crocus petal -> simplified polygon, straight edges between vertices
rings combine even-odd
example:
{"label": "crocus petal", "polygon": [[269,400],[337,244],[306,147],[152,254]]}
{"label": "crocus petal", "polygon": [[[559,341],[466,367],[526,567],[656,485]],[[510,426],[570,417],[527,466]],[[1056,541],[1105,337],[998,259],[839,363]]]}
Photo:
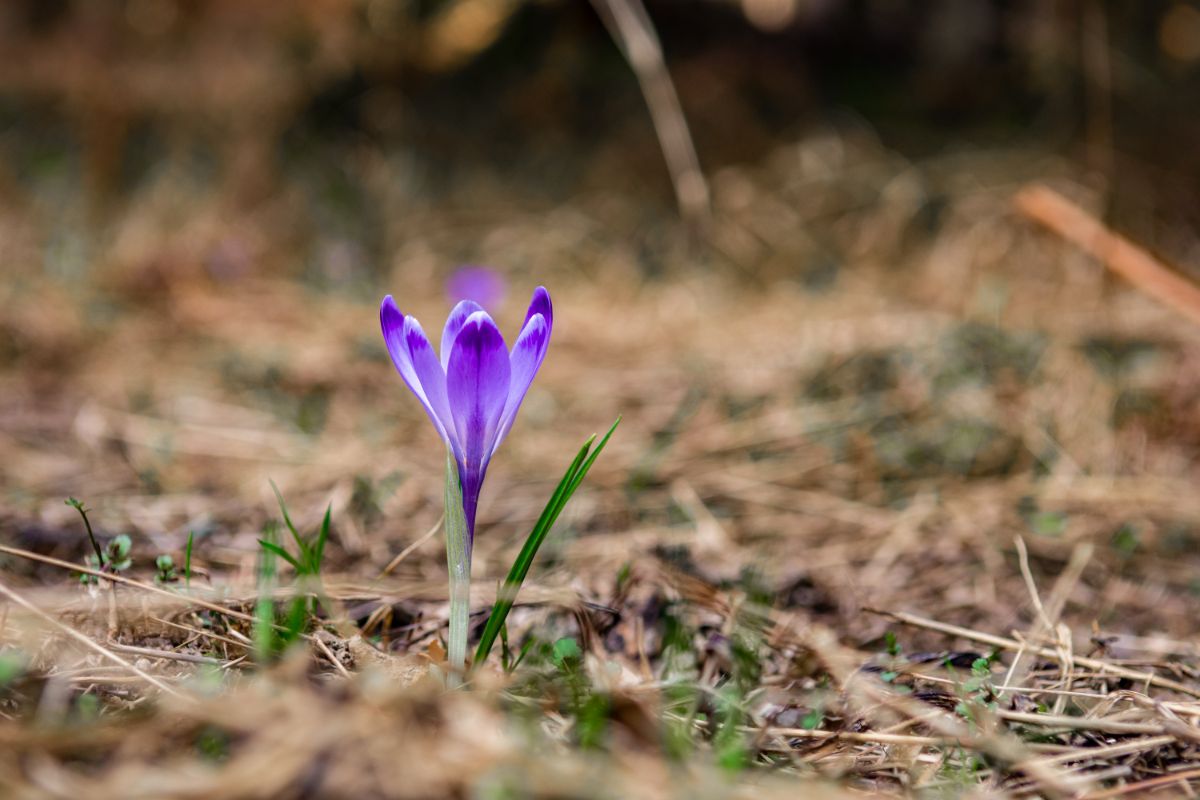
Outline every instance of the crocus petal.
{"label": "crocus petal", "polygon": [[[422,404],[441,437],[447,441],[451,441],[449,432],[431,403],[413,362],[412,350],[408,342],[409,320],[415,321],[400,312],[392,296],[388,295],[383,300],[380,310],[380,319],[382,332],[388,352],[397,370],[410,389]],[[417,324],[414,329],[424,338]],[[430,347],[427,341],[425,347]]]}
{"label": "crocus petal", "polygon": [[531,317],[527,323],[513,346],[510,357],[511,376],[508,394],[501,420],[500,429],[492,449],[493,454],[508,433],[515,421],[519,407],[525,396],[547,352],[551,333],[550,326],[539,312]]}
{"label": "crocus petal", "polygon": [[385,344],[395,366],[411,389],[420,397],[424,395],[412,366],[407,347],[404,345],[403,328],[405,317],[399,310],[392,296],[388,294],[381,303],[380,312],[380,323]]}
{"label": "crocus petal", "polygon": [[548,330],[552,329],[553,325],[553,309],[549,293],[543,286],[539,286],[534,291],[525,319],[525,325],[537,314],[540,314],[545,320]]}
{"label": "crocus petal", "polygon": [[[508,353],[501,333],[486,312],[478,311],[468,317],[454,341],[447,368],[447,388],[449,403],[459,440],[463,447],[463,466],[468,472],[482,474],[492,451],[509,392],[511,369]],[[462,476],[466,488],[467,476]]]}
{"label": "crocus petal", "polygon": [[479,304],[472,300],[461,300],[452,310],[446,321],[442,335],[440,353],[441,364],[444,372],[448,368],[451,353],[454,342],[466,321],[471,315],[484,310]]}
{"label": "crocus petal", "polygon": [[455,433],[456,430],[448,402],[445,373],[426,335],[417,320],[411,316],[404,318],[402,335],[410,357],[410,362],[424,392],[426,398],[425,405],[445,441],[458,453],[461,449],[461,443]]}

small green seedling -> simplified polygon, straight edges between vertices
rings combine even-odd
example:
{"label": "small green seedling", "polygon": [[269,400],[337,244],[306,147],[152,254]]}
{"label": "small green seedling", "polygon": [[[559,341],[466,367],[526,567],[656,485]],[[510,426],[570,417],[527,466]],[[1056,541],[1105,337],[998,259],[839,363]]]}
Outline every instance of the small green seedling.
{"label": "small green seedling", "polygon": [[102,559],[102,551],[96,539],[87,515],[88,509],[84,506],[83,502],[73,497],[69,497],[63,502],[69,506],[75,508],[82,518],[84,523],[87,535],[95,553],[95,557],[99,563]]}
{"label": "small green seedling", "polygon": [[[114,574],[119,573],[129,568],[133,562],[130,557],[131,547],[131,538],[125,534],[120,534],[112,539],[102,551],[99,560],[92,553],[84,557],[85,565],[92,569]],[[80,579],[81,583],[87,584],[97,582],[96,576],[89,574],[81,574]]]}
{"label": "small green seedling", "polygon": [[173,583],[178,580],[173,557],[168,554],[162,554],[157,557],[155,562],[156,568],[155,582],[159,584]]}
{"label": "small green seedling", "polygon": [[275,484],[271,481],[285,524],[297,547],[297,554],[294,556],[276,542],[260,539],[259,543],[266,550],[270,551],[293,567],[298,578],[305,577],[319,578],[322,566],[325,546],[329,535],[331,520],[331,505],[327,507],[322,523],[315,537],[309,540],[301,536],[291,519],[282,496]]}
{"label": "small green seedling", "polygon": [[536,638],[532,636],[528,637],[518,653],[514,654],[509,644],[507,624],[501,627],[500,633],[501,645],[501,662],[503,670],[508,673],[513,673],[525,659],[537,642]]}
{"label": "small green seedling", "polygon": [[[281,494],[273,482],[272,483],[285,525],[297,547],[296,554],[288,552],[279,541],[277,524],[273,521],[267,524],[259,541],[261,549],[258,571],[258,589],[259,599],[255,611],[255,641],[260,660],[279,652],[305,632],[310,620],[318,611],[321,592],[320,577],[325,547],[331,527],[331,507],[327,507],[323,520],[314,537],[302,537],[291,519]],[[278,563],[280,558],[294,569],[298,593],[291,601],[282,621],[277,620],[273,595],[278,582]]]}
{"label": "small green seedling", "polygon": [[577,641],[569,636],[556,640],[552,647],[552,658],[555,665],[561,670],[573,669],[581,659],[582,655]]}
{"label": "small green seedling", "polygon": [[713,739],[713,748],[717,764],[722,769],[731,773],[738,773],[747,766],[750,760],[745,736],[740,729],[744,714],[739,702],[738,692],[734,687],[728,686],[717,694],[717,729]]}
{"label": "small green seedling", "polygon": [[21,652],[11,649],[0,650],[0,689],[4,688],[24,674],[27,666],[27,659]]}
{"label": "small green seedling", "polygon": [[964,695],[956,705],[955,712],[969,721],[975,721],[974,709],[981,707],[994,711],[997,707],[997,691],[991,680],[991,665],[996,655],[991,655],[975,659],[971,668],[971,676],[961,684]]}
{"label": "small green seedling", "polygon": [[[83,520],[88,538],[94,552],[86,556],[84,560],[85,566],[97,571],[115,574],[128,569],[132,563],[130,556],[132,544],[131,538],[124,533],[113,538],[105,547],[101,547],[94,533],[88,517],[88,511],[83,502],[73,497],[65,499],[65,504],[77,510]],[[86,573],[80,575],[80,582],[86,584],[97,582],[96,576]]]}

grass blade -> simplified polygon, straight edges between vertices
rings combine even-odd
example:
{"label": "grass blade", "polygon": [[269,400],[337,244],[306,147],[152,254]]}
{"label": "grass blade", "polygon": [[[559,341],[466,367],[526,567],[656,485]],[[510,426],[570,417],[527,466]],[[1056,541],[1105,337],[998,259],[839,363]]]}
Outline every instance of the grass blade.
{"label": "grass blade", "polygon": [[290,517],[282,494],[273,480],[268,480],[276,497],[286,526],[303,553],[305,545]]}
{"label": "grass blade", "polygon": [[299,573],[304,573],[300,562],[279,545],[263,539],[258,540],[262,548],[283,559],[288,563]]}
{"label": "grass blade", "polygon": [[526,577],[538,550],[549,533],[561,512],[590,469],[595,460],[606,445],[621,421],[619,416],[593,451],[590,447],[595,440],[595,434],[587,440],[563,476],[514,562],[486,624],[476,651],[474,663],[482,663],[487,657],[513,605],[520,587]]}
{"label": "grass blade", "polygon": [[254,614],[253,638],[256,656],[260,663],[267,663],[275,649],[276,636],[275,613],[273,594],[275,588],[276,570],[276,556],[281,549],[273,541],[276,537],[276,525],[271,521],[264,529],[265,539],[258,540],[263,546],[259,554],[256,584],[257,599]]}
{"label": "grass blade", "polygon": [[600,453],[605,447],[621,421],[622,417],[620,415],[602,438],[600,442],[578,471],[569,489],[568,498],[579,486],[594,462]]}
{"label": "grass blade", "polygon": [[190,589],[190,583],[192,575],[192,558],[194,535],[194,531],[189,531],[189,534],[185,551],[185,562],[184,571],[186,588]]}
{"label": "grass blade", "polygon": [[314,556],[311,566],[313,575],[319,575],[322,567],[324,550],[330,529],[331,521],[331,502],[327,507],[318,535],[313,552]]}
{"label": "grass blade", "polygon": [[587,456],[594,435],[583,446],[565,473],[537,521],[531,533],[513,565],[488,619],[476,650],[475,663],[481,663],[487,656],[512,604],[509,596],[514,594],[512,588],[515,580],[519,586],[528,570],[528,566],[557,515],[556,509],[560,507],[560,500],[568,490],[572,480]]}

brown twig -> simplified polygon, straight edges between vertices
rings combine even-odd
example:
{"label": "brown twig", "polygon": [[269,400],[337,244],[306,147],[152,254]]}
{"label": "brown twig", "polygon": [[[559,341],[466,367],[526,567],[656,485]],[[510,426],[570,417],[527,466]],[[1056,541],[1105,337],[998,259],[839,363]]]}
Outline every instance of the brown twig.
{"label": "brown twig", "polygon": [[[0,552],[59,567],[83,574],[94,575],[115,582],[135,587],[154,594],[167,597],[182,604],[193,605],[236,619],[253,624],[257,621],[252,615],[192,596],[178,594],[149,583],[135,580],[115,573],[111,574],[29,551],[0,544]],[[316,639],[310,634],[302,634],[301,638],[311,641]],[[276,625],[280,630],[284,626]]]}
{"label": "brown twig", "polygon": [[994,712],[998,717],[1009,721],[1053,727],[1099,731],[1117,734],[1143,734],[1154,735],[1161,734],[1165,727],[1161,724],[1128,722],[1099,718],[1078,717],[1052,714],[1017,712],[1000,709]]}
{"label": "brown twig", "polygon": [[253,624],[255,620],[252,615],[230,609],[221,605],[190,596],[184,596],[145,582],[139,581],[116,574],[111,574],[29,551],[5,545],[0,545],[0,552],[66,569],[83,574],[92,575],[111,581],[139,588],[148,592],[168,597],[180,603],[191,604]]}
{"label": "brown twig", "polygon": [[1165,786],[1175,783],[1179,783],[1200,778],[1200,769],[1191,769],[1161,776],[1085,795],[1083,800],[1098,800],[1130,794],[1161,786]]}
{"label": "brown twig", "polygon": [[1026,187],[1013,198],[1017,209],[1024,215],[1077,246],[1155,300],[1200,324],[1200,286],[1166,266],[1152,255],[1123,236],[1111,230],[1079,206],[1048,187],[1038,185]]}
{"label": "brown twig", "polygon": [[183,698],[187,696],[140,669],[111,650],[94,641],[86,635],[55,619],[4,584],[0,581],[0,593],[8,597],[11,601],[63,633],[131,672],[149,684],[168,694]]}
{"label": "brown twig", "polygon": [[[1059,663],[1062,670],[1063,687],[1070,689],[1073,660],[1070,651],[1069,633],[1057,625],[1057,613],[1053,614],[1048,613],[1038,591],[1029,562],[1028,552],[1023,538],[1019,535],[1014,538],[1020,569],[1032,602],[1038,614],[1038,623],[1034,625],[1027,638],[1031,640],[1039,637],[1043,630],[1048,635],[1053,634],[1055,648],[1059,655]],[[1009,672],[1009,680],[1018,675],[1018,683],[1024,680],[1024,674],[1016,673],[1017,664],[1020,659],[1019,652]],[[1060,695],[1055,700],[1054,713],[1060,714],[1065,706],[1066,697]]]}
{"label": "brown twig", "polygon": [[106,647],[114,651],[149,658],[158,658],[189,663],[222,666],[226,664],[224,660],[192,653],[182,653],[177,651],[135,646],[109,642]]}
{"label": "brown twig", "polygon": [[1116,744],[1098,747],[1092,747],[1072,748],[1067,751],[1046,756],[1042,760],[1048,763],[1062,764],[1079,761],[1098,761],[1102,759],[1142,752],[1159,747],[1167,746],[1177,742],[1176,737],[1169,735],[1161,735],[1142,738],[1130,741],[1123,741]]}
{"label": "brown twig", "polygon": [[[971,640],[1005,650],[1016,651],[1023,649],[1049,659],[1060,658],[1056,648],[1044,647],[1027,642],[1023,644],[1015,640],[918,616],[910,613],[867,608],[866,611],[893,619],[901,623]],[[1200,698],[1200,689],[1150,673],[1131,669],[1099,659],[1075,655],[1073,659],[1076,664],[1117,677],[1121,677]]]}
{"label": "brown twig", "polygon": [[[794,728],[768,727],[764,730],[769,734],[793,739],[838,740],[857,743],[922,747],[971,744],[972,739],[960,739],[952,737],[899,734],[882,731],[834,731]],[[1027,745],[1031,750],[1049,753],[1048,757],[1061,758],[1075,752],[1076,748],[1070,748],[1070,753],[1065,752],[1065,746],[1049,744],[1034,743]],[[746,728],[746,732],[757,732],[757,728]]]}
{"label": "brown twig", "polygon": [[244,649],[248,646],[246,643],[215,633],[155,616],[149,618],[160,624],[179,629],[190,633],[196,636],[200,636]]}
{"label": "brown twig", "polygon": [[313,636],[312,641],[344,678],[350,678],[351,674],[336,656],[324,641],[319,637]]}

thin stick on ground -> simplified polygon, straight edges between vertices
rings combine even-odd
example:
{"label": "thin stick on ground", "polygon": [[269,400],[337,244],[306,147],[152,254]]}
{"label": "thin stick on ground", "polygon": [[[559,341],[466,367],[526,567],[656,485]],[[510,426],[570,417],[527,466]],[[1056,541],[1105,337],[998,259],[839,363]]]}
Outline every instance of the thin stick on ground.
{"label": "thin stick on ground", "polygon": [[[831,740],[840,740],[857,743],[911,746],[932,746],[963,745],[963,740],[942,736],[905,735],[892,733],[867,731],[861,732],[816,730],[800,728],[783,728],[769,727],[764,730],[772,735],[796,739]],[[1068,754],[1062,752],[1064,747],[1053,745],[1032,745],[1031,749],[1040,749],[1045,748],[1056,756]],[[757,732],[757,728],[746,728],[746,732]]]}
{"label": "thin stick on ground", "polygon": [[0,593],[7,597],[14,603],[66,635],[128,670],[146,682],[163,692],[181,698],[188,697],[132,664],[111,650],[99,644],[84,634],[57,620],[31,603],[0,581]]}
{"label": "thin stick on ground", "polygon": [[1101,800],[1107,798],[1120,796],[1177,783],[1181,784],[1180,788],[1191,796],[1191,791],[1186,782],[1200,777],[1200,769],[1192,769],[1162,776],[1084,795],[1084,800]]}
{"label": "thin stick on ground", "polygon": [[229,637],[223,636],[214,632],[204,630],[188,625],[183,624],[152,615],[150,619],[159,624],[178,629],[190,633],[194,636],[207,638],[213,641],[217,641],[244,649],[248,647],[248,644]]}
{"label": "thin stick on ground", "polygon": [[312,641],[322,652],[334,667],[336,668],[343,678],[350,678],[351,674],[327,645],[320,637],[313,637]]}
{"label": "thin stick on ground", "polygon": [[120,575],[107,573],[22,549],[0,544],[0,552],[85,574],[100,577],[104,579],[142,589],[148,592],[171,598],[179,603],[193,605],[250,623],[256,622],[253,615],[241,612],[192,596],[185,596],[157,586]]}
{"label": "thin stick on ground", "polygon": [[226,666],[227,662],[220,659],[193,653],[180,652],[168,649],[160,649],[121,644],[109,641],[108,648],[114,651],[147,658],[154,658],[215,666]]}
{"label": "thin stick on ground", "polygon": [[[1023,649],[1049,659],[1059,659],[1059,654],[1056,649],[1018,641],[971,629],[929,619],[905,612],[896,612],[866,607],[866,611],[890,618],[902,623],[960,637],[1010,651],[1018,651]],[[1072,660],[1078,665],[1117,677],[1125,678],[1200,698],[1200,689],[1150,673],[1131,669],[1099,659],[1075,655]]]}
{"label": "thin stick on ground", "polygon": [[1072,748],[1068,751],[1046,756],[1042,760],[1048,763],[1063,764],[1078,761],[1097,761],[1108,758],[1141,752],[1163,746],[1169,745],[1177,741],[1176,737],[1168,735],[1163,735],[1136,739],[1132,741],[1124,741],[1117,744],[1099,747],[1088,747]]}
{"label": "thin stick on ground", "polygon": [[1078,717],[1050,714],[1009,711],[1001,709],[994,712],[998,717],[1010,721],[1051,727],[1098,731],[1119,734],[1131,734],[1156,735],[1164,732],[1163,724],[1128,722],[1099,718]]}
{"label": "thin stick on ground", "polygon": [[[169,598],[183,605],[192,605],[252,624],[257,621],[253,615],[235,610],[191,595],[182,595],[155,585],[116,574],[107,573],[62,560],[5,545],[0,545],[0,552],[59,567],[79,573],[97,576],[115,582],[138,588],[148,592]],[[301,638],[310,641],[316,641],[312,634],[302,634]],[[282,625],[275,625],[276,628],[282,629]]]}

